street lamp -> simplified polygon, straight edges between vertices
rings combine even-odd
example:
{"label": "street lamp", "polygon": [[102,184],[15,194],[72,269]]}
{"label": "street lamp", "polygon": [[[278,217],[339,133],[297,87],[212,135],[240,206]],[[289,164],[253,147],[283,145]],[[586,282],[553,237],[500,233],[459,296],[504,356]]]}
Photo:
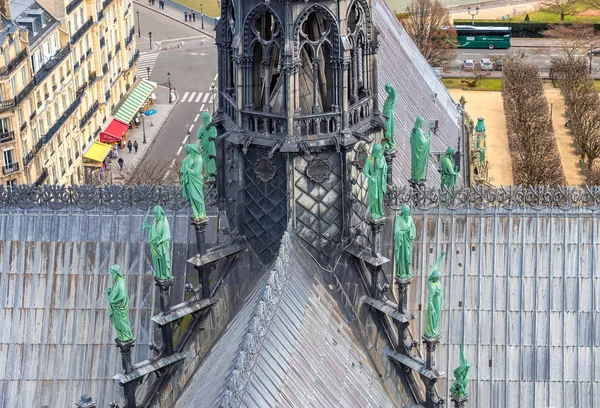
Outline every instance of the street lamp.
{"label": "street lamp", "polygon": [[149,39],[150,49],[152,49],[152,32],[149,32]]}
{"label": "street lamp", "polygon": [[215,92],[216,88],[214,83],[211,83],[210,88],[212,95],[212,101],[213,109],[212,111],[213,115],[214,115],[216,111],[215,108]]}
{"label": "street lamp", "polygon": [[471,6],[468,6],[468,14],[472,16],[472,25],[474,25],[474,19],[476,15],[477,15],[479,11],[479,7],[478,6],[476,7],[474,12],[470,10],[472,10]]}
{"label": "street lamp", "polygon": [[141,32],[140,19],[140,15],[139,11],[140,10],[136,11],[136,13],[138,21],[138,37],[141,37]]}
{"label": "street lamp", "polygon": [[591,48],[589,54],[589,70],[590,76],[592,73],[592,64],[593,50],[594,52],[593,48]]}
{"label": "street lamp", "polygon": [[552,120],[553,105],[554,101],[552,99],[550,102],[550,119]]}
{"label": "street lamp", "polygon": [[147,143],[146,139],[145,126],[145,119],[144,110],[142,106],[139,111],[141,117],[143,130],[143,143],[145,144]]}
{"label": "street lamp", "polygon": [[201,20],[201,28],[204,29],[204,20],[203,16],[204,18],[203,9],[203,3],[200,3]]}
{"label": "street lamp", "polygon": [[167,72],[168,79],[169,97],[169,103],[172,103],[172,99],[171,82],[171,76],[170,72]]}
{"label": "street lamp", "polygon": [[147,78],[149,81],[150,77],[150,67],[146,67],[147,73]]}

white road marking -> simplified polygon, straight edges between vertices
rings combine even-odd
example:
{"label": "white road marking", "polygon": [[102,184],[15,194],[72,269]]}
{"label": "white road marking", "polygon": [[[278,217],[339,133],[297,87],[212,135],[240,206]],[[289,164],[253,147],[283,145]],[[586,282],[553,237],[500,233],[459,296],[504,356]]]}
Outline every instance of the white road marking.
{"label": "white road marking", "polygon": [[[205,36],[194,36],[190,37],[187,37],[171,39],[159,41],[156,41],[157,44],[161,44],[167,42],[178,42],[183,40],[202,39],[207,39],[207,37]],[[142,38],[144,38],[143,35]]]}
{"label": "white road marking", "polygon": [[181,102],[185,102],[186,99],[189,93],[190,92],[185,92],[184,96],[182,97]]}
{"label": "white road marking", "polygon": [[172,169],[174,167],[176,159],[173,159],[170,166]]}
{"label": "white road marking", "polygon": [[212,103],[214,99],[214,95],[212,96],[211,97],[209,101],[209,103]]}
{"label": "white road marking", "polygon": [[199,111],[202,112],[204,110],[205,104],[202,104]]}
{"label": "white road marking", "polygon": [[194,126],[193,124],[191,126],[190,124],[190,128],[189,126],[188,132],[191,132]]}
{"label": "white road marking", "polygon": [[181,152],[183,147],[181,146],[180,146],[176,154],[178,156]]}
{"label": "white road marking", "polygon": [[170,173],[170,169],[169,171],[168,169],[163,178],[163,180],[166,180]]}
{"label": "white road marking", "polygon": [[214,78],[214,81],[216,81],[218,77],[218,73],[217,73]]}
{"label": "white road marking", "polygon": [[198,118],[199,118],[200,114],[197,114],[194,120],[194,122],[197,122]]}
{"label": "white road marking", "polygon": [[195,101],[195,103],[199,103],[201,98],[203,94],[202,92],[199,92],[197,97]]}
{"label": "white road marking", "polygon": [[202,102],[202,103],[206,103],[209,97],[210,97],[210,93],[206,93],[206,94]]}
{"label": "white road marking", "polygon": [[189,134],[185,136],[183,140],[183,144],[186,144],[188,139],[189,139]]}
{"label": "white road marking", "polygon": [[196,92],[192,92],[188,101],[188,102],[192,102],[196,94]]}

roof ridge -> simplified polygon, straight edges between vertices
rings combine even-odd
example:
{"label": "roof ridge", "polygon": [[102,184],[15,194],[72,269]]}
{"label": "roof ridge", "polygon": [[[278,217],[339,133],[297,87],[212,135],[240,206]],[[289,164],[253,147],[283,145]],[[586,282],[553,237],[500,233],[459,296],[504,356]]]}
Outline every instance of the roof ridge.
{"label": "roof ridge", "polygon": [[226,408],[239,406],[241,402],[251,378],[254,367],[253,359],[260,351],[261,339],[267,335],[268,329],[274,318],[280,302],[283,296],[284,288],[289,278],[289,263],[293,228],[290,220],[281,241],[278,255],[269,273],[269,277],[263,291],[261,299],[255,307],[254,315],[248,325],[248,329],[242,342],[242,349],[238,354],[235,364],[235,368],[232,373],[224,394],[217,406]]}

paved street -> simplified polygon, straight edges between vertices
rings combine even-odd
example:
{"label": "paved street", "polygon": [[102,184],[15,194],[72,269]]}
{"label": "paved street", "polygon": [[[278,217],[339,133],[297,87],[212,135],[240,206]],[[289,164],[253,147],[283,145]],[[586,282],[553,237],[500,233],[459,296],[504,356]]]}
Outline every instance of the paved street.
{"label": "paved street", "polygon": [[[134,3],[134,8],[139,11],[142,39],[138,38],[140,51],[139,76],[145,79],[148,74],[147,68],[150,68],[150,79],[161,85],[168,86],[168,71],[171,75],[171,84],[177,97],[173,102],[175,106],[160,132],[152,144],[144,160],[164,162],[171,167],[166,172],[177,171],[174,164],[184,158],[183,145],[189,141],[188,131],[194,141],[196,132],[201,122],[200,113],[205,110],[213,111],[211,84],[217,84],[217,53],[214,40],[201,32],[157,12],[157,8],[152,10]],[[148,30],[152,29],[152,49],[150,49]]]}

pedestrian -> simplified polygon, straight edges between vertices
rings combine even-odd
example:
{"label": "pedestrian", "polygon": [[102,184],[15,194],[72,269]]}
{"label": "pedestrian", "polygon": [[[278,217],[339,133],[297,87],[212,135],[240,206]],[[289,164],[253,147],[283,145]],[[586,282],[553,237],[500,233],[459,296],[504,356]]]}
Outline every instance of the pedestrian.
{"label": "pedestrian", "polygon": [[123,169],[124,162],[123,158],[119,158],[118,160],[118,164],[120,168],[121,172]]}
{"label": "pedestrian", "polygon": [[184,13],[184,21],[187,22],[188,20],[188,15],[187,11],[185,12]]}
{"label": "pedestrian", "polygon": [[195,22],[195,12],[192,12],[193,22]]}
{"label": "pedestrian", "polygon": [[156,5],[155,4],[155,0],[152,0],[152,6]]}
{"label": "pedestrian", "polygon": [[138,151],[139,146],[137,141],[135,141],[133,147],[134,145],[135,153],[139,152]]}
{"label": "pedestrian", "polygon": [[133,146],[131,141],[129,140],[127,144],[127,147],[130,154],[132,152],[132,148]]}

